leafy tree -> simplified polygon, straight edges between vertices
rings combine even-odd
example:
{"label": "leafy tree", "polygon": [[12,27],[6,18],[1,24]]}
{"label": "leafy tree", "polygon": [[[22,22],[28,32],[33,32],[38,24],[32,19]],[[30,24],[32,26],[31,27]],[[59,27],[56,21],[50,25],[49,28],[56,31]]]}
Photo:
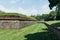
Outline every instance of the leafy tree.
{"label": "leafy tree", "polygon": [[49,5],[50,9],[51,9],[55,6],[56,6],[57,16],[56,17],[57,19],[55,20],[60,20],[60,0],[48,0],[50,4]]}
{"label": "leafy tree", "polygon": [[50,9],[54,8],[53,7],[58,5],[59,4],[59,0],[48,0],[50,4],[49,5]]}
{"label": "leafy tree", "polygon": [[52,11],[50,12],[48,18],[49,16],[49,20],[56,20],[56,11]]}
{"label": "leafy tree", "polygon": [[45,21],[49,19],[48,18],[49,14],[42,14],[42,17]]}
{"label": "leafy tree", "polygon": [[56,20],[56,11],[52,11],[48,14],[43,14],[42,17],[43,17],[45,21]]}
{"label": "leafy tree", "polygon": [[57,14],[56,18],[58,19],[56,20],[60,20],[60,4],[58,4],[56,8]]}
{"label": "leafy tree", "polygon": [[31,15],[31,16],[36,18],[36,19],[40,21],[43,20],[48,21],[52,20],[56,20],[56,11],[52,11],[48,14],[44,14],[40,15]]}
{"label": "leafy tree", "polygon": [[43,20],[47,20],[49,14],[43,14],[41,15],[36,15],[32,16],[34,15],[31,16],[34,17],[38,20],[40,21]]}
{"label": "leafy tree", "polygon": [[42,18],[42,16],[40,15],[31,15],[31,17],[33,17],[37,19],[39,22]]}

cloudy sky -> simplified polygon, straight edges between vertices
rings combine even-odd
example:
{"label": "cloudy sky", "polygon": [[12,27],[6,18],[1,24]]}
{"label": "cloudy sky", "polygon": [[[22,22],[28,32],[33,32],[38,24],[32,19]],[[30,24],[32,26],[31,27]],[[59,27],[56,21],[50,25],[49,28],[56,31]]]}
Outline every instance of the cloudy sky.
{"label": "cloudy sky", "polygon": [[48,0],[0,0],[0,10],[7,12],[14,12],[21,13],[27,15],[34,15],[41,14],[39,15],[49,13],[51,11],[48,6],[49,4]]}

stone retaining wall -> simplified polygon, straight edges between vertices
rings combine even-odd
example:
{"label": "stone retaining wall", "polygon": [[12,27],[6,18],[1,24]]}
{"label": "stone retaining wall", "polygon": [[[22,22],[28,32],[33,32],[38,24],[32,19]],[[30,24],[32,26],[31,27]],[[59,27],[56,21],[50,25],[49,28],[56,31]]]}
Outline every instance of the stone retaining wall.
{"label": "stone retaining wall", "polygon": [[26,21],[14,20],[0,20],[0,28],[5,29],[9,29],[9,28],[13,29],[17,29],[22,28],[26,26],[31,25],[37,23],[34,21]]}

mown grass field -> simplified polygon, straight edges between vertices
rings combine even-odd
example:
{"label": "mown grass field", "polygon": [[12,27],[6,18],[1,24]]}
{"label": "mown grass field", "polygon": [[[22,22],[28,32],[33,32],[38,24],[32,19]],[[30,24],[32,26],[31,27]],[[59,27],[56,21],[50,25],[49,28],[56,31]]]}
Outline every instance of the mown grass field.
{"label": "mown grass field", "polygon": [[0,29],[0,40],[58,40],[54,34],[48,30],[47,26],[45,26],[45,25],[41,23],[38,23],[33,25],[20,29]]}
{"label": "mown grass field", "polygon": [[56,21],[49,21],[45,23],[49,23],[47,24],[51,25],[58,28],[59,30],[60,28],[60,20]]}
{"label": "mown grass field", "polygon": [[46,21],[46,23],[51,24],[49,25],[60,22],[60,20],[56,21]]}

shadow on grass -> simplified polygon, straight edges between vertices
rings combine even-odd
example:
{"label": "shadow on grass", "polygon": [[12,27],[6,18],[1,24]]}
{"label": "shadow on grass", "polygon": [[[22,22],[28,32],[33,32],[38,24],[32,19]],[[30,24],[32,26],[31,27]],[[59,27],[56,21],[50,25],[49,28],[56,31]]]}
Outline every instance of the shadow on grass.
{"label": "shadow on grass", "polygon": [[51,25],[56,27],[60,27],[60,22],[55,23],[51,24]]}
{"label": "shadow on grass", "polygon": [[44,30],[48,30],[45,32],[38,32],[33,34],[29,34],[25,36],[26,40],[57,40],[59,39],[55,36],[57,35],[53,35],[55,34],[47,29],[42,29]]}

